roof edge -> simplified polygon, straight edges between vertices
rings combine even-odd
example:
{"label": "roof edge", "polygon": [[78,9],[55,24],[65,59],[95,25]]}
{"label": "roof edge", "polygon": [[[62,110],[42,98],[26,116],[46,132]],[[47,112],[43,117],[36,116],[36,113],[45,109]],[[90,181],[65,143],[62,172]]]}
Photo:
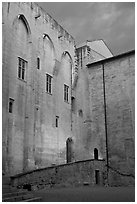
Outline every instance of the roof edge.
{"label": "roof edge", "polygon": [[127,55],[135,54],[135,50],[131,50],[129,51],[124,53],[118,54],[120,55],[113,56],[109,58],[106,58],[102,60],[97,61],[92,63],[89,63],[85,66],[89,67],[93,65],[106,63],[107,62],[111,61],[111,60],[123,57]]}

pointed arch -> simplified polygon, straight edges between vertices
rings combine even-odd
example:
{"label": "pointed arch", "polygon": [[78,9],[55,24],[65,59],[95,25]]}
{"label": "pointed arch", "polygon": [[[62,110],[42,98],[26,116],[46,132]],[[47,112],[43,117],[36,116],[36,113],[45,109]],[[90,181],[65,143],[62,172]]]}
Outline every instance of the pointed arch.
{"label": "pointed arch", "polygon": [[13,31],[14,32],[12,33],[17,32],[19,23],[20,20],[22,22],[26,30],[27,36],[28,36],[27,39],[28,37],[28,42],[31,43],[32,41],[31,35],[31,31],[30,26],[26,18],[23,14],[18,14],[14,20],[13,23],[12,27]]}
{"label": "pointed arch", "polygon": [[56,58],[55,48],[52,40],[48,34],[44,33],[43,36],[43,41],[45,39],[49,40],[50,44],[51,43],[54,54],[54,58]]}
{"label": "pointed arch", "polygon": [[71,74],[70,72],[71,76],[71,80],[73,81],[74,67],[74,63],[71,55],[68,51],[64,51],[62,54],[61,59],[62,62],[63,60],[64,59],[68,57],[70,66],[70,68]]}
{"label": "pointed arch", "polygon": [[47,72],[48,70],[48,73],[52,74],[55,66],[56,58],[55,48],[52,40],[48,35],[44,33],[43,36],[43,56],[45,68],[44,68]]}
{"label": "pointed arch", "polygon": [[31,34],[31,30],[28,22],[26,18],[23,14],[19,14],[18,17],[18,19],[22,20],[22,21],[24,24],[27,30],[27,32],[30,36]]}
{"label": "pointed arch", "polygon": [[71,64],[71,68],[72,67],[73,61],[71,56],[69,52],[68,51],[64,51],[62,55],[62,58],[66,56],[67,54],[69,56]]}

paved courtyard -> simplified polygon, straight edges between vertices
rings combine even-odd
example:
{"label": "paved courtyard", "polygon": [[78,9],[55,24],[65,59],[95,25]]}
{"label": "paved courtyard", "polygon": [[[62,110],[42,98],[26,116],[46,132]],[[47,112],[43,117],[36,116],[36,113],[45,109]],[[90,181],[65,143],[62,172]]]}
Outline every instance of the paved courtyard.
{"label": "paved courtyard", "polygon": [[84,187],[80,187],[74,188],[75,187],[69,188],[61,188],[45,189],[35,192],[35,195],[40,195],[42,198],[42,202],[134,202],[135,200],[135,191],[134,187],[90,187],[82,186]]}

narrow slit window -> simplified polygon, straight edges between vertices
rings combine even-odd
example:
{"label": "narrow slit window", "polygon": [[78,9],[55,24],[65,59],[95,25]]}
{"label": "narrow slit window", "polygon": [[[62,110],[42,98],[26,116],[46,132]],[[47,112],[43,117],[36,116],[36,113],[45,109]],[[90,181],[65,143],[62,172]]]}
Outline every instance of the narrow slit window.
{"label": "narrow slit window", "polygon": [[38,56],[37,61],[37,69],[40,69],[40,58]]}
{"label": "narrow slit window", "polygon": [[72,96],[71,99],[71,108],[74,113],[75,110],[75,97]]}
{"label": "narrow slit window", "polygon": [[98,149],[96,147],[94,150],[94,159],[97,160],[98,160]]}
{"label": "narrow slit window", "polygon": [[9,113],[13,113],[13,107],[14,99],[10,98],[9,99]]}
{"label": "narrow slit window", "polygon": [[60,126],[59,125],[59,116],[56,116],[56,127]]}

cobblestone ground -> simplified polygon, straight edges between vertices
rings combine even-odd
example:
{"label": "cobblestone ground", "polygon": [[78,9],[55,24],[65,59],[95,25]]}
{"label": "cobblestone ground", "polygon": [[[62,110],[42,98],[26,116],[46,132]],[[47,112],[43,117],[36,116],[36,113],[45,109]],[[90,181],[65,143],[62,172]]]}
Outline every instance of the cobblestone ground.
{"label": "cobblestone ground", "polygon": [[35,195],[40,195],[42,198],[42,202],[134,202],[135,200],[135,188],[133,187],[89,187],[83,186],[85,187],[81,187],[73,188],[75,187],[69,188],[57,188],[38,190],[40,191],[35,192]]}

